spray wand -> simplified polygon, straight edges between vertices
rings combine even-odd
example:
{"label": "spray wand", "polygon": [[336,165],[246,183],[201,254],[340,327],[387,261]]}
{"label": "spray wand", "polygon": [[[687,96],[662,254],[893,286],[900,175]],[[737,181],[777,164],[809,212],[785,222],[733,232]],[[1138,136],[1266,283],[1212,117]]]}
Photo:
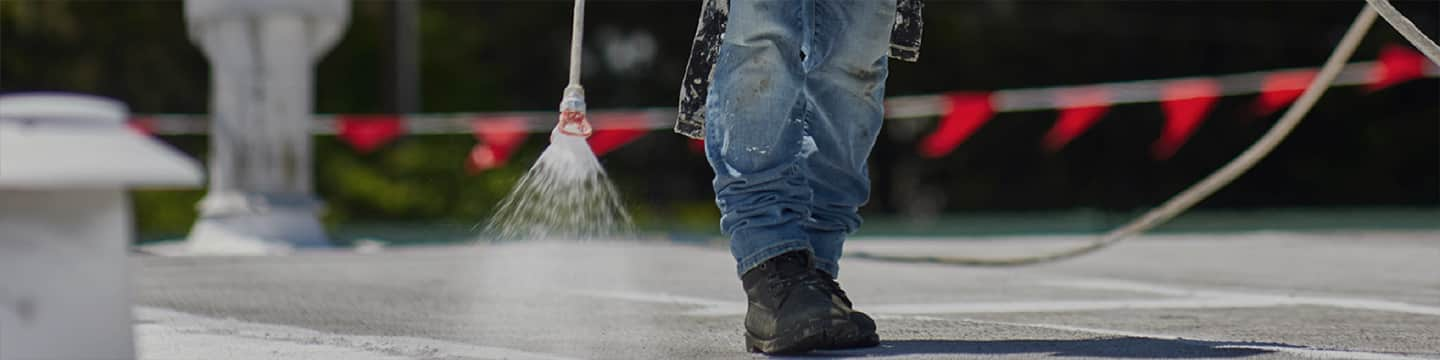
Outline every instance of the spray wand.
{"label": "spray wand", "polygon": [[584,98],[584,90],[580,83],[581,61],[581,46],[583,34],[584,0],[575,0],[574,4],[570,55],[569,82],[563,92],[562,99],[559,106],[560,110],[559,120],[554,132],[565,135],[586,138],[592,135],[593,129],[586,118],[586,106]]}
{"label": "spray wand", "polygon": [[561,102],[559,120],[550,137],[550,142],[531,168],[518,180],[510,193],[501,201],[497,210],[483,232],[495,240],[600,239],[622,236],[630,231],[632,224],[618,193],[585,140],[594,132],[587,120],[583,89],[580,85],[581,65],[581,48],[584,0],[575,0],[570,56],[569,83],[564,90]]}

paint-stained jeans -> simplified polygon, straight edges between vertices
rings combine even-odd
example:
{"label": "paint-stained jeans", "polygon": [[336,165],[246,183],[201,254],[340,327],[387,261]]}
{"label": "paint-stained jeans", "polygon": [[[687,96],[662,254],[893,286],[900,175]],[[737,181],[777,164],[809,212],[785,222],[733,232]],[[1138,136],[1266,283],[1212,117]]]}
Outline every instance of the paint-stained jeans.
{"label": "paint-stained jeans", "polygon": [[812,251],[820,269],[836,276],[845,236],[856,231],[862,222],[857,209],[868,200],[870,188],[866,162],[882,124],[884,86],[888,71],[886,56],[897,0],[731,0],[727,30],[720,48],[706,110],[706,155],[716,175],[713,184],[721,214],[721,231],[731,237],[731,248],[741,274],[773,256],[796,250]]}

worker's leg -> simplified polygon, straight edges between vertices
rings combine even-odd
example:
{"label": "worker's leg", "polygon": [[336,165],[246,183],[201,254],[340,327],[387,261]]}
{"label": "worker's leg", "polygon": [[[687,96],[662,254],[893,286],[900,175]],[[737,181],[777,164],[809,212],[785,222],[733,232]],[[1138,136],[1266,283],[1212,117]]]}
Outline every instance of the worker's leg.
{"label": "worker's leg", "polygon": [[810,217],[811,195],[798,154],[804,125],[795,115],[802,91],[801,42],[805,35],[801,0],[748,0],[731,2],[727,30],[719,50],[706,110],[706,154],[715,173],[714,186],[717,204],[722,213],[721,231],[731,237],[731,248],[741,274],[776,255],[797,250],[810,251],[810,244],[801,223]]}
{"label": "worker's leg", "polygon": [[896,0],[839,0],[814,2],[812,32],[806,46],[805,66],[807,73],[804,92],[813,105],[806,107],[807,141],[814,144],[814,152],[806,157],[808,183],[813,192],[812,214],[803,225],[816,256],[817,268],[833,276],[838,275],[838,264],[845,236],[857,230],[861,222],[857,209],[868,200],[870,188],[866,162],[882,125],[884,85],[888,72],[886,56],[896,8]]}

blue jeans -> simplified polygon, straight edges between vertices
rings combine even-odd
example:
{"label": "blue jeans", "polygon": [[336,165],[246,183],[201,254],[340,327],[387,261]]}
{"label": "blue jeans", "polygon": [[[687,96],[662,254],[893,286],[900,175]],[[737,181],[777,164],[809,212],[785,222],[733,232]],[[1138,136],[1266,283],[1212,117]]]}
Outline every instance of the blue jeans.
{"label": "blue jeans", "polygon": [[721,45],[706,106],[706,155],[716,175],[713,184],[721,217],[721,231],[731,237],[731,250],[737,261],[737,272],[741,274],[776,255],[799,250],[813,252],[818,268],[836,276],[845,237],[857,230],[861,222],[857,209],[868,200],[870,188],[866,162],[882,124],[884,84],[888,73],[887,53],[897,0],[731,0],[726,32]]}

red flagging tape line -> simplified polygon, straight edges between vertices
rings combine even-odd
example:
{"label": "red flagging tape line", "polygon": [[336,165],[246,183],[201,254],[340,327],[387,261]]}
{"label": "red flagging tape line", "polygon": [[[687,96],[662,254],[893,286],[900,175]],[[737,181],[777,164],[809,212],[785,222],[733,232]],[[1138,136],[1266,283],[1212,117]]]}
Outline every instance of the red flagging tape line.
{"label": "red flagging tape line", "polygon": [[991,94],[987,92],[980,93],[972,92],[959,92],[945,95],[946,100],[949,104],[949,108],[941,120],[936,130],[920,141],[918,150],[923,157],[936,158],[947,155],[972,135],[995,114]]}

